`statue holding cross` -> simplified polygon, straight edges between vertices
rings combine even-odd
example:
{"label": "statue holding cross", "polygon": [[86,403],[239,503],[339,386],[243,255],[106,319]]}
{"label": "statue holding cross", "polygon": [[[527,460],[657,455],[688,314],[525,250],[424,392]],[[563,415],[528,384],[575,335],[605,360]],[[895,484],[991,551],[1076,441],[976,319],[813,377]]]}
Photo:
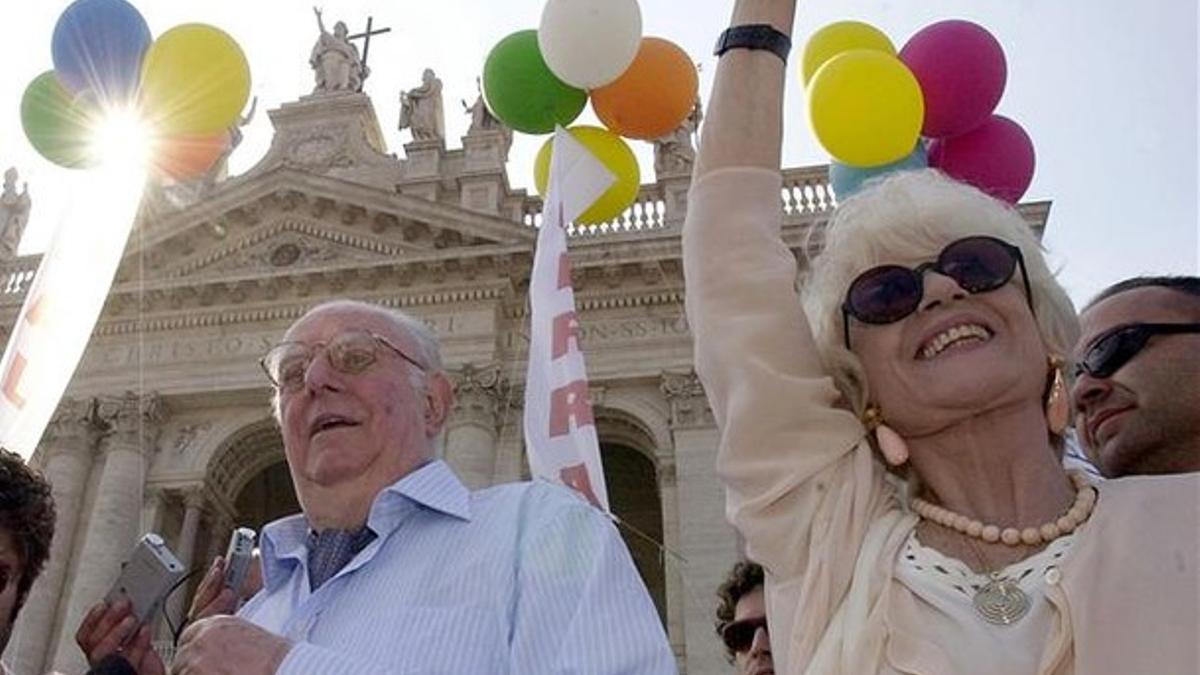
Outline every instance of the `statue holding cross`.
{"label": "statue holding cross", "polygon": [[[322,11],[314,6],[314,12],[317,18],[320,35],[311,52],[309,61],[315,72],[316,82],[314,93],[357,92],[362,90],[363,83],[369,74],[366,59],[370,36],[387,32],[391,29],[371,30],[371,23],[369,19],[366,32],[354,35],[349,34],[346,24],[341,21],[336,22],[332,33],[327,30],[323,22]],[[364,51],[361,59],[357,48],[350,40],[361,38],[365,38]]]}

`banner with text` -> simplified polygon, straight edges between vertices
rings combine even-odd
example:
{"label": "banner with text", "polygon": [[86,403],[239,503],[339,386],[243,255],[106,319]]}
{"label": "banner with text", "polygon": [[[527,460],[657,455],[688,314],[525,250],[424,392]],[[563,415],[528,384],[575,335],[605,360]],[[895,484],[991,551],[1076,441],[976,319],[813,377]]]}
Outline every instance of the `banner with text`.
{"label": "banner with text", "polygon": [[144,180],[137,172],[112,170],[77,173],[78,187],[73,193],[74,202],[57,228],[29,287],[0,364],[0,445],[28,460],[34,452],[84,352],[108,294],[135,218]]}
{"label": "banner with text", "polygon": [[525,438],[532,476],[573,487],[594,505],[608,512],[607,493],[590,399],[585,363],[579,340],[580,333],[571,281],[571,269],[567,249],[567,226],[601,196],[617,178],[579,142],[559,126],[553,140],[549,185],[543,207],[543,218],[537,241],[530,284],[531,321],[524,417]]}

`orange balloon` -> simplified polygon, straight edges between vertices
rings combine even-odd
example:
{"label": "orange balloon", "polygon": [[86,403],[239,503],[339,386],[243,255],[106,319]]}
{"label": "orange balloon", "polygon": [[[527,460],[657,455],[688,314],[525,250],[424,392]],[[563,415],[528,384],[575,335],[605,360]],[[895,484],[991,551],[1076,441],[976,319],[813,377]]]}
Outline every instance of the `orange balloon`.
{"label": "orange balloon", "polygon": [[156,142],[153,165],[157,171],[179,181],[187,180],[199,177],[205,174],[228,148],[230,143],[229,133],[224,131],[216,134],[203,136],[169,136],[161,138]]}
{"label": "orange balloon", "polygon": [[669,40],[647,36],[642,41],[634,61],[618,79],[605,86],[591,91],[591,101],[596,115],[610,130],[622,136],[644,140],[651,140],[665,136],[681,125],[690,113],[697,99],[699,82],[695,66],[688,54]]}

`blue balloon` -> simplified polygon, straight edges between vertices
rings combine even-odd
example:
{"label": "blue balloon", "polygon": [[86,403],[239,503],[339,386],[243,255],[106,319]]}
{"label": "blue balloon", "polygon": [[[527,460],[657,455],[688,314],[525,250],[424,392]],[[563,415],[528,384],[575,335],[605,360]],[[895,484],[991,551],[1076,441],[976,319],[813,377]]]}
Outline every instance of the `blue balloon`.
{"label": "blue balloon", "polygon": [[52,39],[52,57],[57,77],[65,89],[77,95],[90,91],[100,103],[115,104],[130,102],[137,91],[143,55],[152,41],[148,25],[137,9],[124,0],[76,0],[64,10],[55,27]]}
{"label": "blue balloon", "polygon": [[838,201],[844,200],[863,188],[864,184],[868,181],[896,171],[927,168],[928,160],[925,146],[923,140],[919,140],[913,152],[901,159],[891,163],[879,166],[866,168],[849,166],[833,160],[830,164],[829,175],[830,182]]}

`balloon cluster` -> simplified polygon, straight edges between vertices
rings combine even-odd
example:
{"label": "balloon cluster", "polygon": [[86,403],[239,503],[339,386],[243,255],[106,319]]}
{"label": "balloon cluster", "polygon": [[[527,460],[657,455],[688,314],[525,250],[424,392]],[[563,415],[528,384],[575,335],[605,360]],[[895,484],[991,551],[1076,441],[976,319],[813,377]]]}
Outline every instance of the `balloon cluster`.
{"label": "balloon cluster", "polygon": [[[668,135],[683,123],[693,109],[698,93],[698,76],[690,57],[676,44],[658,37],[643,37],[641,12],[637,0],[547,0],[538,30],[521,30],[502,39],[490,52],[484,65],[483,92],[489,109],[501,121],[518,132],[537,135],[552,133],[557,125],[568,126],[579,116],[590,97],[594,112],[606,127],[580,126],[567,129],[618,177],[616,182],[578,219],[581,224],[597,224],[617,217],[635,200],[641,180],[635,155],[622,137],[648,141]],[[552,141],[547,140],[535,161],[535,185],[544,196],[548,185]]]}
{"label": "balloon cluster", "polygon": [[886,35],[868,24],[852,21],[835,22],[817,31],[805,46],[801,73],[807,89],[810,118],[819,142],[833,157],[829,178],[836,194],[843,199],[858,190],[866,180],[898,170],[930,166],[1012,204],[1017,202],[1028,188],[1034,174],[1035,156],[1031,139],[1015,121],[993,113],[1005,88],[1007,73],[1005,57],[999,42],[983,27],[961,19],[935,23],[917,32],[898,53]]}
{"label": "balloon cluster", "polygon": [[27,86],[21,102],[22,123],[28,140],[48,160],[66,168],[86,168],[100,161],[91,148],[93,134],[106,115],[119,110],[135,110],[151,136],[151,164],[155,170],[179,181],[203,175],[230,146],[230,132],[249,96],[250,83],[249,66],[239,45],[226,33],[210,25],[195,23],[178,25],[153,40],[146,22],[136,8],[124,0],[76,0],[63,11],[55,27],[52,40],[53,69],[40,74]]}

